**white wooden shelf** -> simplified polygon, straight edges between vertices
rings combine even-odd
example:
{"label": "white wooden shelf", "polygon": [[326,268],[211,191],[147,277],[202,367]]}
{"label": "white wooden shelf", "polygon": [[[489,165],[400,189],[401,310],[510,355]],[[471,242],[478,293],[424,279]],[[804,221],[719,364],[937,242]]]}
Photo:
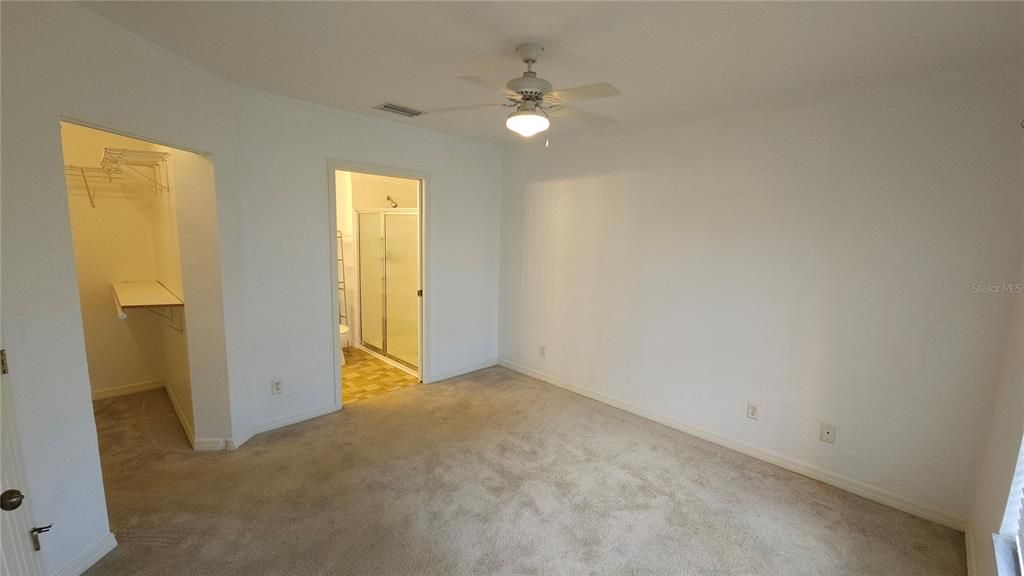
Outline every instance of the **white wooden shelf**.
{"label": "white wooden shelf", "polygon": [[181,307],[185,304],[158,281],[138,282],[117,283],[113,285],[114,296],[118,305],[123,309],[138,308],[165,307]]}

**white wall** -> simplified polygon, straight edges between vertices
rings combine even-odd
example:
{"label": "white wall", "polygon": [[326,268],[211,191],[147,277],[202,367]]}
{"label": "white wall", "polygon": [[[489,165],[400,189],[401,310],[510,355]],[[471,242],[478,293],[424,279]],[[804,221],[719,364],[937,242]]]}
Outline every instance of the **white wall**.
{"label": "white wall", "polygon": [[[979,450],[980,458],[975,470],[974,499],[969,518],[968,533],[970,551],[969,560],[973,565],[972,574],[976,576],[992,576],[996,575],[991,535],[999,531],[1010,494],[1010,488],[1024,432],[1024,295],[1007,291],[989,294],[989,298],[1013,301],[1012,323],[1002,365],[1002,373],[997,385],[990,427],[984,443]],[[1014,281],[1006,282],[1010,286],[1020,286],[1024,281],[1024,260]]]}
{"label": "white wall", "polygon": [[[167,185],[167,189],[159,192],[156,208],[151,219],[157,273],[154,278],[186,304],[186,308],[168,309],[172,319],[162,326],[160,342],[164,361],[162,375],[166,392],[178,415],[190,443],[195,446],[195,421],[190,373],[189,348],[187,318],[194,302],[193,293],[185,294],[182,270],[181,243],[182,237],[177,207],[183,196],[192,196],[191,190],[180,190],[172,175],[180,169],[176,166],[179,161],[188,162],[193,153],[151,146],[170,155],[162,164],[155,169],[157,181]],[[194,343],[197,351],[223,341],[223,330],[219,339],[212,340],[200,338]],[[151,314],[139,312],[127,318],[143,316],[143,321],[153,322]],[[215,242],[209,245],[206,252],[216,255],[219,248]],[[226,390],[226,374],[222,374],[217,384]],[[211,295],[219,301],[220,291]],[[219,351],[222,357],[225,351],[221,344]],[[204,368],[201,363],[195,367],[200,370]],[[208,181],[212,186],[212,173]]]}
{"label": "white wall", "polygon": [[[980,461],[975,470],[974,498],[968,521],[968,557],[970,574],[974,576],[995,576],[996,572],[991,535],[999,531],[1010,497],[1010,488],[1024,435],[1024,296],[1021,292],[1024,285],[1024,257],[1017,274],[1011,281],[998,283],[999,289],[985,290],[988,298],[1008,300],[1013,302],[1012,318],[1003,359],[1001,376],[997,384],[990,426],[984,444],[979,447]],[[1019,169],[1024,179],[1024,130],[1020,135]],[[1020,79],[1020,105],[1024,107],[1024,74]],[[1024,197],[1024,186],[1018,192]],[[1020,225],[1024,231],[1024,220]]]}
{"label": "white wall", "polygon": [[[496,356],[501,153],[499,147],[232,87],[130,34],[75,3],[2,3],[2,11],[3,341],[13,365],[10,381],[22,439],[34,521],[55,525],[44,538],[43,562],[48,575],[57,572],[84,552],[109,541],[86,366],[57,122],[63,116],[147,139],[208,153],[214,164],[229,396],[218,406],[218,398],[196,399],[196,406],[216,406],[213,422],[230,422],[229,436],[238,444],[257,431],[332,410],[335,400],[332,299],[336,298],[329,254],[333,216],[328,211],[327,160],[333,158],[427,172],[430,176],[427,298],[428,380],[494,363]],[[271,397],[268,382],[275,377],[284,378],[285,394]]]}
{"label": "white wall", "polygon": [[[171,155],[168,162],[171,206],[166,208],[175,214],[180,263],[176,276],[174,266],[164,266],[166,275],[160,278],[172,290],[181,290],[185,304],[183,309],[185,338],[180,338],[165,331],[165,353],[170,357],[180,358],[185,351],[187,338],[187,362],[169,362],[166,373],[168,389],[180,411],[187,410],[193,415],[194,428],[191,432],[193,444],[197,449],[217,449],[223,447],[222,439],[231,437],[232,424],[228,385],[229,378],[226,348],[225,302],[231,295],[222,285],[221,264],[224,260],[218,230],[218,213],[214,167],[209,159],[195,153],[165,148]],[[168,231],[169,240],[174,238],[173,232]],[[183,407],[186,402],[192,403],[190,408]]]}
{"label": "white wall", "polygon": [[[427,199],[428,229],[426,296],[427,332],[426,382],[494,363],[497,357],[497,292],[501,154],[498,147],[356,115],[345,114],[263,94],[242,92],[238,105],[239,156],[254,164],[273,168],[267,172],[239,171],[237,187],[247,192],[238,209],[247,226],[264,233],[246,233],[239,264],[250,270],[263,269],[262,281],[248,284],[240,296],[251,314],[228,320],[231,331],[246,334],[247,360],[240,377],[251,384],[250,397],[232,401],[233,416],[238,405],[252,420],[247,426],[237,417],[232,421],[250,430],[321,411],[336,399],[328,369],[333,363],[333,335],[338,326],[330,311],[330,299],[337,298],[329,268],[334,216],[328,212],[327,157],[429,173],[431,187]],[[286,391],[280,396],[269,396],[269,380],[282,377]],[[222,225],[222,248],[244,234],[231,232],[226,221]],[[231,365],[232,380],[236,377],[236,366]],[[218,179],[223,171],[217,162]]]}
{"label": "white wall", "polygon": [[[500,351],[511,363],[743,449],[955,526],[966,520],[979,443],[987,430],[1011,301],[972,293],[972,283],[1014,279],[1021,256],[1020,90],[1015,69],[930,78],[745,108],[710,110],[644,130],[592,132],[509,148],[505,154]],[[839,428],[834,446],[818,441],[819,424],[826,420]],[[760,421],[745,419],[747,400],[761,403]]]}

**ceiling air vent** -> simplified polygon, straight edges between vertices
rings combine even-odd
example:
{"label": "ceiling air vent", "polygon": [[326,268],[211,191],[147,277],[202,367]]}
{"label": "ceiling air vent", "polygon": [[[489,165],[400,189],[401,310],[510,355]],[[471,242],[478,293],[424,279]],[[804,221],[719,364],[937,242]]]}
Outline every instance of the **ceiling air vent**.
{"label": "ceiling air vent", "polygon": [[424,112],[399,105],[391,103],[384,103],[373,107],[375,109],[400,115],[406,117],[415,117],[424,114]]}

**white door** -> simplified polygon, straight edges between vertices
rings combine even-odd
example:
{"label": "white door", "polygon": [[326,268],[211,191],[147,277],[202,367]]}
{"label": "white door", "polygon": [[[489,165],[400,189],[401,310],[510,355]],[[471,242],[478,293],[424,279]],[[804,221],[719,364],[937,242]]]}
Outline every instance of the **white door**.
{"label": "white door", "polygon": [[[23,502],[20,506],[10,511],[0,510],[0,576],[37,576],[39,572],[36,555],[33,549],[30,533],[32,526],[27,502]],[[0,434],[2,438],[0,449],[0,491],[15,489],[24,491],[26,485],[24,480],[20,450],[13,419],[13,408],[5,376],[0,381]],[[26,494],[26,500],[31,496]]]}

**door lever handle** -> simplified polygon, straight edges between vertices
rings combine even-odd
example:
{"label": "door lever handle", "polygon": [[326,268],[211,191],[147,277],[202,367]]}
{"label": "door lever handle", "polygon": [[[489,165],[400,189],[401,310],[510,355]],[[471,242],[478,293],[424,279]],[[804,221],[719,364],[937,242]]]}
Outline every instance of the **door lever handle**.
{"label": "door lever handle", "polygon": [[50,531],[52,527],[52,524],[40,527],[35,527],[30,530],[30,534],[32,539],[33,547],[34,550],[37,551],[41,550],[41,546],[39,538],[39,535]]}

